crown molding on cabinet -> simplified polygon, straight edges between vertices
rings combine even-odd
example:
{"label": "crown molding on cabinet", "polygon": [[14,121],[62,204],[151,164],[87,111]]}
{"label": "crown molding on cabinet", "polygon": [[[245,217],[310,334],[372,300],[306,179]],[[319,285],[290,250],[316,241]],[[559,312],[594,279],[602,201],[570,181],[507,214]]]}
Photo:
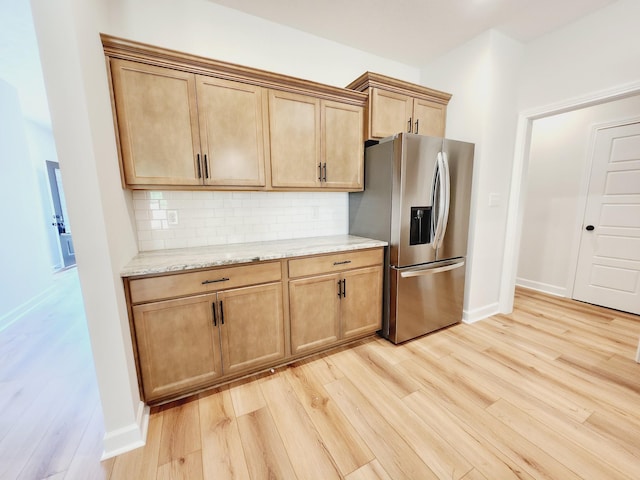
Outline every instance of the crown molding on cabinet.
{"label": "crown molding on cabinet", "polygon": [[199,74],[206,75],[233,81],[249,83],[271,89],[297,93],[359,106],[363,106],[367,102],[368,95],[348,88],[341,88],[249,67],[208,58],[120,38],[105,34],[100,34],[105,55],[109,57],[134,61]]}

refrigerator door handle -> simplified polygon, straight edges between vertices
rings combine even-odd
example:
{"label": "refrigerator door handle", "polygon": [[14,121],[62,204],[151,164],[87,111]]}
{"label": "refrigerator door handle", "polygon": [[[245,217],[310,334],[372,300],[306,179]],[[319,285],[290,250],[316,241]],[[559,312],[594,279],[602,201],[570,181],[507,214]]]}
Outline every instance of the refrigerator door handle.
{"label": "refrigerator door handle", "polygon": [[441,199],[442,209],[443,211],[442,220],[439,237],[437,239],[436,244],[437,248],[441,248],[445,235],[449,218],[450,196],[450,174],[447,153],[443,151],[438,154],[441,159],[443,168],[440,181],[445,187],[441,190],[445,192]]}
{"label": "refrigerator door handle", "polygon": [[440,243],[441,233],[442,227],[445,221],[443,203],[446,195],[444,179],[444,163],[441,151],[437,155],[433,189],[432,204],[436,214],[432,216],[432,226],[433,234],[432,249],[437,249]]}
{"label": "refrigerator door handle", "polygon": [[440,273],[452,270],[457,269],[465,265],[465,261],[463,260],[456,263],[446,265],[439,267],[430,267],[414,269],[409,270],[400,272],[400,276],[403,278],[413,277],[427,275]]}

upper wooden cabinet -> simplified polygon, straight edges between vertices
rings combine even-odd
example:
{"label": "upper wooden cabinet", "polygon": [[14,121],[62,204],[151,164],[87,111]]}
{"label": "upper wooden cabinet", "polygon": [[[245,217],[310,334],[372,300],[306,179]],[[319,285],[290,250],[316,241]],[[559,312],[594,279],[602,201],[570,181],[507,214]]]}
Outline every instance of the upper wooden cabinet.
{"label": "upper wooden cabinet", "polygon": [[426,135],[444,137],[445,133],[446,107],[451,97],[450,94],[371,72],[367,72],[346,87],[354,90],[368,93],[368,101],[364,137],[368,139],[379,139],[402,132],[416,133]]}
{"label": "upper wooden cabinet", "polygon": [[197,75],[197,99],[199,123],[203,158],[205,185],[265,187],[265,150],[264,115],[266,111],[266,99],[265,90],[258,86],[223,80],[216,78]]}
{"label": "upper wooden cabinet", "polygon": [[127,188],[152,189],[159,187],[196,189],[205,188],[244,190],[290,190],[325,189],[349,191],[362,189],[363,151],[362,124],[367,95],[363,93],[245,67],[102,35],[102,41],[111,76],[112,98],[121,165],[123,184]]}
{"label": "upper wooden cabinet", "polygon": [[124,180],[127,185],[197,185],[203,182],[197,177],[201,166],[197,160],[200,150],[200,142],[196,101],[196,83],[194,74],[114,58],[111,62],[113,88]]}
{"label": "upper wooden cabinet", "polygon": [[121,149],[123,173],[126,185],[203,185],[264,187],[265,183],[265,145],[263,129],[263,89],[259,87],[120,59],[111,59],[113,90]]}
{"label": "upper wooden cabinet", "polygon": [[363,107],[323,100],[308,96],[279,91],[271,91],[269,95],[269,116],[272,187],[277,188],[321,188],[359,190],[363,189],[363,139],[362,135],[363,115]]}
{"label": "upper wooden cabinet", "polygon": [[269,95],[269,116],[272,187],[317,187],[321,185],[318,172],[318,165],[320,161],[320,100],[309,96],[280,91],[271,91]]}

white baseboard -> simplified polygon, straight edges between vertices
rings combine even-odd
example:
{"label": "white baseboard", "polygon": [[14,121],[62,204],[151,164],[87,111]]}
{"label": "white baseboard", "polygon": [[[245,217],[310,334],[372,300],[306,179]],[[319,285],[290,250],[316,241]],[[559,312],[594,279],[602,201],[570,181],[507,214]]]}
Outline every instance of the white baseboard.
{"label": "white baseboard", "polygon": [[55,283],[40,293],[34,296],[25,302],[0,316],[0,332],[4,330],[49,298],[54,292],[56,288]]}
{"label": "white baseboard", "polygon": [[141,401],[139,404],[135,422],[125,427],[110,432],[106,432],[104,436],[104,451],[101,460],[105,460],[117,456],[145,445],[146,441],[150,412],[150,407]]}
{"label": "white baseboard", "polygon": [[462,322],[469,324],[482,320],[496,314],[500,313],[499,304],[500,303],[496,302],[470,311],[464,310]]}
{"label": "white baseboard", "polygon": [[540,282],[525,279],[518,277],[516,280],[516,285],[548,294],[561,297],[569,297],[568,292],[566,287],[562,287]]}

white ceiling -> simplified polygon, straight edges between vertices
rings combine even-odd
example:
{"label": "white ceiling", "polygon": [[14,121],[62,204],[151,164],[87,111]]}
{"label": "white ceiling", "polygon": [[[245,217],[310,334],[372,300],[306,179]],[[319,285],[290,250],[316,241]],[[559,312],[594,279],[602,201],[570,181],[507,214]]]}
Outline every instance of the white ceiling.
{"label": "white ceiling", "polygon": [[419,67],[424,66],[429,60],[462,44],[489,29],[496,29],[516,40],[526,43],[549,32],[616,1],[612,0],[267,0],[208,0],[214,3],[225,6],[284,25],[407,64]]}
{"label": "white ceiling", "polygon": [[[616,1],[612,0],[267,0],[208,0],[225,6],[390,59],[418,67],[425,65],[429,60],[462,44],[488,29],[496,29],[513,38],[525,43]],[[43,124],[50,123],[34,30],[28,0],[0,0],[0,78],[17,87],[25,116]]]}

